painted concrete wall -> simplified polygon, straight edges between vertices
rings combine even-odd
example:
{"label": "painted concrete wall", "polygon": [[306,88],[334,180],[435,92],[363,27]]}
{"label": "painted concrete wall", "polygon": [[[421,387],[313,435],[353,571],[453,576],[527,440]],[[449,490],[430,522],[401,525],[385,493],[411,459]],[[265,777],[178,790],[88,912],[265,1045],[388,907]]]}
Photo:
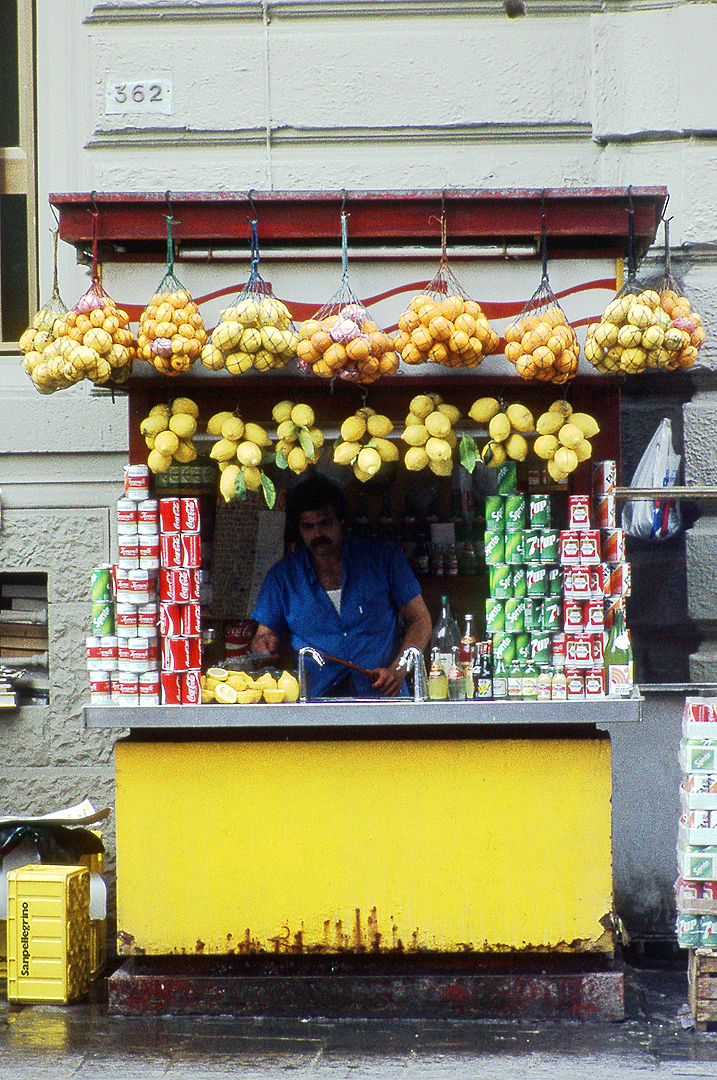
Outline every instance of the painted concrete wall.
{"label": "painted concrete wall", "polygon": [[[617,4],[588,0],[529,2],[526,19],[508,20],[500,3],[398,0],[289,0],[227,3],[124,0],[37,0],[40,293],[48,297],[52,280],[49,193],[68,191],[614,186],[664,184],[669,188],[673,261],[708,329],[694,394],[686,404],[684,391],[664,395],[665,409],[684,415],[687,483],[714,483],[717,412],[711,377],[717,361],[716,165],[717,104],[708,80],[717,41],[715,4],[638,0]],[[77,590],[87,567],[109,558],[111,513],[126,456],[126,404],[81,387],[40,399],[11,356],[0,356],[0,482],[6,507],[0,541],[0,569],[50,569],[52,704],[46,709],[21,709],[4,726],[7,732],[0,790],[7,808],[42,812],[86,796],[111,803],[111,739],[82,731],[80,708],[88,686],[82,658],[85,602]],[[679,697],[648,697],[642,729],[614,733],[616,889],[623,917],[637,932],[669,932],[674,855]],[[684,548],[685,606],[705,638],[692,666],[697,678],[717,677],[714,559],[717,522],[706,512],[687,536]],[[172,78],[173,113],[110,115],[105,110],[107,79],[151,76]],[[72,249],[61,244],[59,287],[70,305],[90,284]],[[623,419],[626,457],[636,462],[660,400],[633,423],[634,408]],[[105,281],[125,299],[155,274],[107,266]],[[660,270],[660,238],[648,262]],[[647,784],[644,763],[653,763]]]}

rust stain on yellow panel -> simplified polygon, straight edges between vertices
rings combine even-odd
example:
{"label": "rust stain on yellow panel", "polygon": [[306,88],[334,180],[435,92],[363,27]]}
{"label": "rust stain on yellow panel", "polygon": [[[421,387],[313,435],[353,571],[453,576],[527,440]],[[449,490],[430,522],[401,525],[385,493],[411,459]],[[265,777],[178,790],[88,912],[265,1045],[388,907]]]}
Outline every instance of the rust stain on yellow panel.
{"label": "rust stain on yellow panel", "polygon": [[125,952],[340,951],[604,948],[604,917],[612,909],[610,744],[606,739],[535,740],[222,743],[117,743],[116,750],[118,877],[118,923]]}

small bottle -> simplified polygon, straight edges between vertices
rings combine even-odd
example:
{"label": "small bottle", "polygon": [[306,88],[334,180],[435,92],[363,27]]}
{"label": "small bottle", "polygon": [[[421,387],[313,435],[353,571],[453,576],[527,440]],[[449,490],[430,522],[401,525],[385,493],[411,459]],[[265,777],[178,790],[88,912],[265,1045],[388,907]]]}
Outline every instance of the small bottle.
{"label": "small bottle", "polygon": [[458,661],[466,681],[466,698],[470,700],[473,696],[473,669],[474,661],[477,651],[477,639],[473,625],[473,615],[467,614],[465,620],[465,628],[460,643],[458,655]]}
{"label": "small bottle", "polygon": [[613,615],[613,621],[604,651],[605,679],[605,686],[606,692],[609,696],[628,697],[632,694],[634,677],[633,672],[633,655],[628,631],[625,625],[624,615],[621,609],[617,608]]}
{"label": "small bottle", "polygon": [[458,647],[454,647],[452,651],[451,663],[448,674],[448,696],[450,700],[466,700],[466,685],[464,673],[458,662]]}
{"label": "small bottle", "polygon": [[537,699],[537,688],[538,670],[532,659],[529,659],[525,665],[523,671],[523,699],[534,701]]}
{"label": "small bottle", "polygon": [[447,677],[451,661],[453,647],[458,648],[460,644],[460,630],[452,614],[450,607],[449,597],[445,594],[441,599],[441,610],[439,618],[434,627],[431,638],[431,649],[437,649],[444,672]]}
{"label": "small bottle", "polygon": [[522,699],[523,693],[523,671],[521,661],[517,658],[512,661],[509,669],[507,679],[507,696],[512,700],[518,700]]}
{"label": "small bottle", "polygon": [[562,701],[567,699],[567,679],[564,668],[560,667],[555,669],[551,682],[551,700],[556,701]]}
{"label": "small bottle", "polygon": [[435,577],[442,577],[445,573],[445,562],[443,544],[437,543],[433,545],[431,553],[431,574]]}
{"label": "small bottle", "polygon": [[552,682],[552,672],[550,666],[546,664],[539,665],[539,671],[537,681],[537,701],[544,702],[551,700]]}
{"label": "small bottle", "polygon": [[426,535],[422,532],[417,539],[413,555],[413,568],[417,576],[428,576],[430,572],[430,553]]}
{"label": "small bottle", "polygon": [[430,700],[446,700],[448,697],[448,680],[440,660],[440,656],[437,648],[433,648],[431,655],[431,663],[428,682],[428,695]]}
{"label": "small bottle", "polygon": [[447,576],[452,576],[454,577],[458,575],[458,558],[455,544],[447,544],[444,553],[444,571]]}
{"label": "small bottle", "polygon": [[473,697],[477,700],[490,700],[494,697],[493,686],[492,666],[490,652],[490,641],[480,642],[480,648],[476,658],[474,669],[474,688]]}
{"label": "small bottle", "polygon": [[477,574],[478,562],[476,551],[469,535],[461,546],[458,559],[458,571],[461,576],[474,576]]}
{"label": "small bottle", "polygon": [[493,695],[493,700],[503,700],[508,697],[507,678],[507,672],[505,663],[502,657],[498,656],[493,663],[493,673],[492,677]]}

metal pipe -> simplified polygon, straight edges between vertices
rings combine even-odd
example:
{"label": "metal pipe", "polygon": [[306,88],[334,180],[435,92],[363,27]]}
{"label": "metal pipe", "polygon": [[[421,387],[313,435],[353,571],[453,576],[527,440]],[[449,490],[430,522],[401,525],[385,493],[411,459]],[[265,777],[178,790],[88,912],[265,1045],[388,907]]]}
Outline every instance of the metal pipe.
{"label": "metal pipe", "polygon": [[408,673],[413,672],[414,684],[414,702],[422,702],[428,700],[428,693],[427,676],[423,654],[417,647],[413,646],[405,650],[398,661],[397,668],[400,669],[405,666]]}
{"label": "metal pipe", "polygon": [[304,647],[299,650],[298,657],[299,691],[299,701],[302,703],[307,703],[308,697],[305,668],[305,660],[306,654],[309,654],[320,667],[324,667],[324,659],[317,650],[311,647]]}

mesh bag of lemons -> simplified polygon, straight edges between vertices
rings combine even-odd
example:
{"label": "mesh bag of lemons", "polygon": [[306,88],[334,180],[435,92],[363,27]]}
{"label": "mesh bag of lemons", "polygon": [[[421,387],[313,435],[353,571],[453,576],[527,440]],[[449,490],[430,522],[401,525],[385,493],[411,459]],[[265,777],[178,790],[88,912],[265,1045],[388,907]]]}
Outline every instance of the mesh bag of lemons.
{"label": "mesh bag of lemons", "polygon": [[252,222],[252,269],[246,284],[232,305],[220,312],[220,321],[214,329],[201,354],[202,365],[213,371],[225,369],[232,375],[241,375],[251,370],[264,371],[283,368],[295,357],[299,340],[288,307],[274,296],[270,285],[264,280],[259,271],[259,253],[256,222]]}
{"label": "mesh bag of lemons", "polygon": [[276,491],[274,483],[264,468],[274,461],[274,453],[271,439],[263,425],[250,421],[244,421],[238,413],[226,410],[216,413],[208,420],[206,430],[209,435],[217,437],[210,451],[210,457],[217,462],[220,472],[219,490],[226,503],[235,500],[245,501],[248,492],[262,491],[267,505],[271,510],[276,500]]}
{"label": "mesh bag of lemons", "polygon": [[219,667],[211,667],[201,677],[202,703],[243,704],[294,702],[299,698],[299,682],[292,673],[286,670],[276,677],[267,671],[256,677],[244,671],[233,672]]}
{"label": "mesh bag of lemons", "polygon": [[149,451],[147,462],[148,468],[155,474],[167,472],[173,463],[187,464],[195,460],[199,454],[193,440],[198,428],[199,408],[195,401],[187,397],[175,397],[170,403],[162,403],[152,407],[148,415],[140,422],[140,432]]}
{"label": "mesh bag of lemons", "polygon": [[398,319],[399,332],[395,340],[396,349],[405,363],[413,366],[433,361],[450,368],[464,367],[475,368],[481,363],[484,357],[498,350],[499,336],[493,329],[478,303],[469,298],[443,259],[438,272],[423,292],[414,297],[407,308]]}
{"label": "mesh bag of lemons", "polygon": [[545,275],[540,285],[516,320],[508,325],[504,332],[506,357],[515,367],[517,373],[524,379],[550,382],[560,385],[577,376],[580,349],[575,332],[553,292]]}

